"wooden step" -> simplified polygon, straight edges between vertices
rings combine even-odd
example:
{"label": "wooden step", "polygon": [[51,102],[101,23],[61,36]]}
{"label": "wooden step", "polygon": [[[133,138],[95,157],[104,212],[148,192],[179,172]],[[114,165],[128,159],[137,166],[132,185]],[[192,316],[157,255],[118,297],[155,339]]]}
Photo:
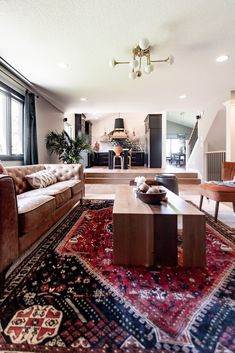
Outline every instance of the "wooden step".
{"label": "wooden step", "polygon": [[[106,172],[108,173],[102,172],[95,172],[85,173],[85,175],[86,179],[95,178],[111,178],[109,179],[115,178],[113,179],[120,178],[118,179],[127,178],[132,179],[140,175],[145,177],[149,179],[150,178],[155,178],[156,175],[159,175],[163,173],[140,172],[131,172],[129,171],[125,173],[126,172],[119,171],[121,172]],[[177,178],[196,178],[198,177],[197,173],[193,172],[182,173],[178,172],[180,173],[170,173],[177,176]]]}
{"label": "wooden step", "polygon": [[[120,169],[104,169],[92,171],[91,169],[85,171],[85,180],[86,184],[129,184],[131,180],[135,179],[135,177],[139,176],[143,176],[147,179],[155,179],[156,175],[158,175],[169,173],[163,171],[157,170],[146,169],[138,170],[133,168],[133,169],[124,170]],[[168,174],[173,174],[177,176],[179,184],[200,184],[201,180],[198,177],[197,172],[175,171]]]}
{"label": "wooden step", "polygon": [[[112,178],[88,178],[90,179],[86,179],[86,184],[125,184],[129,184],[131,179],[127,179],[121,178],[122,179]],[[201,180],[196,178],[188,178],[190,179],[184,178],[179,178],[178,181],[179,184],[201,184]]]}
{"label": "wooden step", "polygon": [[[116,178],[112,177],[112,178],[107,177],[97,178],[99,177],[93,178],[94,177],[90,177],[85,179],[85,183],[88,184],[129,184],[131,179],[132,180],[135,178],[129,177]],[[202,181],[198,178],[188,178],[184,177],[186,178],[178,178],[178,183],[181,184],[200,184],[201,182]]]}
{"label": "wooden step", "polygon": [[128,185],[129,184],[131,179],[127,178],[88,178],[85,180],[85,184],[124,184]]}
{"label": "wooden step", "polygon": [[178,178],[178,183],[181,184],[201,184],[201,179],[197,178]]}

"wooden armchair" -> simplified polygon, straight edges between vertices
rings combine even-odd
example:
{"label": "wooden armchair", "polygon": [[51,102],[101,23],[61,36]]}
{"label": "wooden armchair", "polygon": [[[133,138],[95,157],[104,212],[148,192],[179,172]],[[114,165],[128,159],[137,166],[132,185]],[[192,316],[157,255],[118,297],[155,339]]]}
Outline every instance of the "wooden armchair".
{"label": "wooden armchair", "polygon": [[[199,208],[201,211],[202,207],[203,199],[204,195],[207,198],[212,200],[216,202],[215,208],[215,212],[214,216],[215,222],[217,221],[219,208],[219,202],[232,202],[233,204],[233,209],[235,213],[235,187],[232,187],[210,183],[205,183],[200,185],[200,193],[201,195]],[[223,162],[222,165],[222,180],[225,181],[232,180],[235,176],[235,162]]]}

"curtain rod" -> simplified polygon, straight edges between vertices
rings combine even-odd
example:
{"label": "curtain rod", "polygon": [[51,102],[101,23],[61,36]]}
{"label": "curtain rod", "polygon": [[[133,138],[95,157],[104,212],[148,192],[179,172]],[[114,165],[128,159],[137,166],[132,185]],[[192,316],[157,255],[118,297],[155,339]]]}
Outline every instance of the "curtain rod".
{"label": "curtain rod", "polygon": [[[18,84],[25,89],[29,89],[33,88],[33,84],[23,75],[17,70],[12,66],[5,60],[1,57],[0,58],[0,71],[12,80]],[[6,70],[2,70],[1,66],[5,69]],[[31,90],[37,93],[34,89]],[[39,96],[35,96],[38,98],[39,98]],[[12,77],[13,74],[15,77]],[[7,72],[4,71],[7,70]],[[16,77],[16,79],[14,78]]]}

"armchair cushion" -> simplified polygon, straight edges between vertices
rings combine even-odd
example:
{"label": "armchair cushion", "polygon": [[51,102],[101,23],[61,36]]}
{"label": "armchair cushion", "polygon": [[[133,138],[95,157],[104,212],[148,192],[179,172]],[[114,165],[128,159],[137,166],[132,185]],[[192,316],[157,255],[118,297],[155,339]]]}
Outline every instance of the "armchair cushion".
{"label": "armchair cushion", "polygon": [[216,202],[215,211],[215,221],[217,221],[218,212],[219,208],[219,202],[232,202],[234,211],[235,213],[235,190],[234,186],[235,166],[235,162],[222,162],[222,178],[223,182],[211,182],[205,183],[200,185],[200,194],[201,196],[199,208],[201,211],[204,196]]}

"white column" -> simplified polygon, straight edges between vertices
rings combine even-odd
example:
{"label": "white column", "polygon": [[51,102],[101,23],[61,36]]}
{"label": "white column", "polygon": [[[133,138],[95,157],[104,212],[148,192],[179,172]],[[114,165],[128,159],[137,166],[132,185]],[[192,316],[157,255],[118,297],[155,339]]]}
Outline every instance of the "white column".
{"label": "white column", "polygon": [[231,91],[231,99],[228,101],[224,103],[224,104],[226,108],[226,161],[235,161],[235,91]]}

